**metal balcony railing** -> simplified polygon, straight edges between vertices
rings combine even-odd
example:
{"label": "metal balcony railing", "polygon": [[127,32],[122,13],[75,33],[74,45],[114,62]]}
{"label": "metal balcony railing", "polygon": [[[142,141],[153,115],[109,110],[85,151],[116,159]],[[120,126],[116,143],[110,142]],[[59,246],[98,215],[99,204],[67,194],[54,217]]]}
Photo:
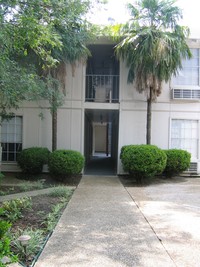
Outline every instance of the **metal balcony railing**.
{"label": "metal balcony railing", "polygon": [[112,103],[118,103],[119,101],[119,75],[86,75],[86,92],[85,101],[88,102],[92,102],[90,101],[96,102],[107,103],[105,102]]}

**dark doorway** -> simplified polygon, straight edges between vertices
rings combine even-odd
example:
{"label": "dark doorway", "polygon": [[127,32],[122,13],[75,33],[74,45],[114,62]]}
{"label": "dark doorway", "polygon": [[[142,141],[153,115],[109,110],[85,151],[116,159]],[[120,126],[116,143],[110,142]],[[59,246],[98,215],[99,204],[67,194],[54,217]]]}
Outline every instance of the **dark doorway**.
{"label": "dark doorway", "polygon": [[86,163],[84,173],[87,174],[112,175],[115,175],[117,171],[118,146],[118,132],[119,118],[119,114],[118,110],[99,110],[87,109],[85,112],[85,153]]}

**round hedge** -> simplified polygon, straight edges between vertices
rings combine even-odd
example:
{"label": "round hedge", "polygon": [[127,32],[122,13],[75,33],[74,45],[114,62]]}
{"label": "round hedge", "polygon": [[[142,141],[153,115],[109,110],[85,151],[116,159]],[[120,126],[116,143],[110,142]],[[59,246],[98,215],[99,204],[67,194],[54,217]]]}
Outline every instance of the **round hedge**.
{"label": "round hedge", "polygon": [[48,159],[50,151],[46,148],[40,147],[30,147],[32,148],[27,148],[22,150],[19,154],[17,160],[17,162],[20,167],[24,173],[31,174],[38,174],[42,172],[43,166],[43,165],[48,163]]}
{"label": "round hedge", "polygon": [[132,175],[135,176],[137,181],[141,182],[143,178],[150,178],[158,174],[162,173],[165,168],[166,164],[167,157],[164,151],[153,145],[128,145],[122,147],[120,156],[124,171],[128,172]]}
{"label": "round hedge", "polygon": [[64,176],[66,175],[68,176],[77,174],[81,173],[82,170],[84,166],[84,157],[80,152],[72,150],[56,150],[51,153],[49,157],[49,163],[48,161],[49,170],[52,175]]}
{"label": "round hedge", "polygon": [[190,153],[184,150],[178,149],[171,149],[167,150],[164,150],[167,156],[167,163],[165,168],[164,173],[166,176],[171,177],[180,173],[187,170],[188,169],[190,165],[191,155]]}

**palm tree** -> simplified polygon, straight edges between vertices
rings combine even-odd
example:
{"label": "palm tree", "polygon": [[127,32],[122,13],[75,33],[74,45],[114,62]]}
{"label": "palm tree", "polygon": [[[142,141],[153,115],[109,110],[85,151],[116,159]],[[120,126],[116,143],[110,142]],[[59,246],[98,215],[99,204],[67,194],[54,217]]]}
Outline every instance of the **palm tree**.
{"label": "palm tree", "polygon": [[191,53],[186,41],[189,34],[189,28],[178,25],[178,21],[182,16],[181,11],[178,7],[174,6],[175,2],[174,0],[139,0],[136,5],[129,4],[128,6],[131,12],[131,18],[127,24],[122,28],[122,39],[116,46],[116,55],[126,61],[129,69],[128,74],[128,82],[131,83],[135,82],[135,88],[140,93],[145,93],[147,97],[147,115],[146,138],[146,143],[151,144],[151,116],[152,104],[161,93],[162,89],[162,83],[169,81],[172,75],[176,75],[179,69],[182,68],[181,60],[184,58],[191,58]]}

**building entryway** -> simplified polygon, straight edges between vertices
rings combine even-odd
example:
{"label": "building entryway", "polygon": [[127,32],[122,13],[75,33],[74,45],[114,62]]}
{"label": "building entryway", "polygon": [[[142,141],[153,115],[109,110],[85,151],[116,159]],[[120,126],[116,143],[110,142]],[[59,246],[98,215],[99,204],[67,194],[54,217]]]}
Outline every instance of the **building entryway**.
{"label": "building entryway", "polygon": [[85,112],[85,155],[86,163],[84,173],[87,174],[110,175],[116,174],[117,170],[118,146],[118,138],[119,118],[119,114],[118,110],[110,110],[86,109]]}

